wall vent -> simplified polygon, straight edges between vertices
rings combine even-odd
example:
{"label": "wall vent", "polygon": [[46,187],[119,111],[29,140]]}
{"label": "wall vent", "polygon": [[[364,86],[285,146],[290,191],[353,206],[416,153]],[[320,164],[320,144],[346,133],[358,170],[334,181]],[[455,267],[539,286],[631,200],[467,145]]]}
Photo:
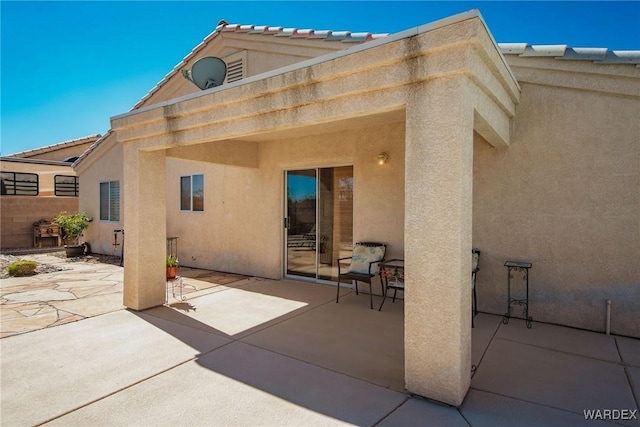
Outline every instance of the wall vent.
{"label": "wall vent", "polygon": [[242,59],[238,59],[227,63],[227,83],[234,82],[243,79],[243,63]]}

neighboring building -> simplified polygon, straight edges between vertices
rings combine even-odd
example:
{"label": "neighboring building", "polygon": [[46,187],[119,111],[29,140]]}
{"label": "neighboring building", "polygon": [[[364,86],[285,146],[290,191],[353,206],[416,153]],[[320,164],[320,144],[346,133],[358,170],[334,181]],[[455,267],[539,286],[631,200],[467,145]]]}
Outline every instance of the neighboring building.
{"label": "neighboring building", "polygon": [[[0,180],[1,190],[0,202],[1,214],[1,228],[0,245],[1,249],[32,248],[35,244],[33,223],[42,220],[52,220],[55,215],[62,211],[78,212],[79,181],[72,164],[87,149],[99,139],[100,135],[89,136],[7,156],[0,157],[0,163],[2,175]],[[59,240],[54,237],[38,239],[37,246],[58,246]]]}
{"label": "neighboring building", "polygon": [[[531,313],[534,320],[604,331],[606,300],[612,301],[611,330],[617,334],[640,337],[640,120],[640,52],[613,52],[606,49],[573,49],[563,46],[497,45],[478,12],[473,11],[388,36],[222,24],[128,113],[112,118],[112,129],[74,164],[84,184],[79,207],[99,219],[86,232],[93,249],[110,254],[114,229],[126,229],[124,305],[139,311],[163,303],[165,238],[178,235],[181,264],[272,278],[290,277],[325,282],[335,278],[335,259],[360,240],[387,242],[388,256],[406,259],[405,336],[405,378],[408,391],[459,406],[470,384],[471,318],[471,247],[482,250],[477,282],[479,310],[499,314],[506,312],[506,260],[533,262],[530,280]],[[198,58],[211,55],[223,58],[238,80],[202,92],[181,76]]]}

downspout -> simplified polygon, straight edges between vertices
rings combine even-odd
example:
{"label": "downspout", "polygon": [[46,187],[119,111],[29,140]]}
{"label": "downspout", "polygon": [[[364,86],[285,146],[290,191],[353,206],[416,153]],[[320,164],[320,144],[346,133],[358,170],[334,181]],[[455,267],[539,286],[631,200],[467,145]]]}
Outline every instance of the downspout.
{"label": "downspout", "polygon": [[611,323],[610,325],[611,315],[611,300],[607,300],[606,303],[606,328],[605,326],[606,331],[606,335],[610,335],[610,329]]}

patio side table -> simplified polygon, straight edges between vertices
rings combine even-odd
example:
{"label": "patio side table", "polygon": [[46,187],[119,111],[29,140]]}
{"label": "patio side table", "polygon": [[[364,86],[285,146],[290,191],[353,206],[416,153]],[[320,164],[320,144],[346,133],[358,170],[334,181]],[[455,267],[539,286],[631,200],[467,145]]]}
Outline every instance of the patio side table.
{"label": "patio side table", "polygon": [[[508,324],[510,318],[512,314],[513,305],[518,305],[523,306],[523,313],[527,328],[531,328],[533,319],[529,315],[529,270],[532,266],[532,263],[526,262],[506,261],[504,265],[507,269],[507,291],[508,309],[502,320],[503,324]],[[525,283],[525,299],[520,299],[512,298],[511,291],[511,280],[514,276],[514,272],[522,272],[522,279]]]}
{"label": "patio side table", "polygon": [[383,284],[384,292],[383,299],[379,308],[380,312],[387,296],[388,289],[394,289],[393,302],[395,302],[397,291],[400,290],[404,291],[404,259],[393,259],[391,260],[382,262],[380,265],[380,279]]}

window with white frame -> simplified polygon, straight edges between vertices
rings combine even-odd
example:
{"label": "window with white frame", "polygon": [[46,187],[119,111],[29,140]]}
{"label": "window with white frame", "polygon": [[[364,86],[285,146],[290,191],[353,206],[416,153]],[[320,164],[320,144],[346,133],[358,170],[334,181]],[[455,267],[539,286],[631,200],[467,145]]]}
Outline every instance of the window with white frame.
{"label": "window with white frame", "polygon": [[120,221],[120,185],[119,181],[100,182],[100,221],[108,221],[115,222]]}
{"label": "window with white frame", "polygon": [[183,176],[180,177],[180,211],[188,211],[197,212],[204,211],[204,175],[200,174],[193,174],[195,175]]}

